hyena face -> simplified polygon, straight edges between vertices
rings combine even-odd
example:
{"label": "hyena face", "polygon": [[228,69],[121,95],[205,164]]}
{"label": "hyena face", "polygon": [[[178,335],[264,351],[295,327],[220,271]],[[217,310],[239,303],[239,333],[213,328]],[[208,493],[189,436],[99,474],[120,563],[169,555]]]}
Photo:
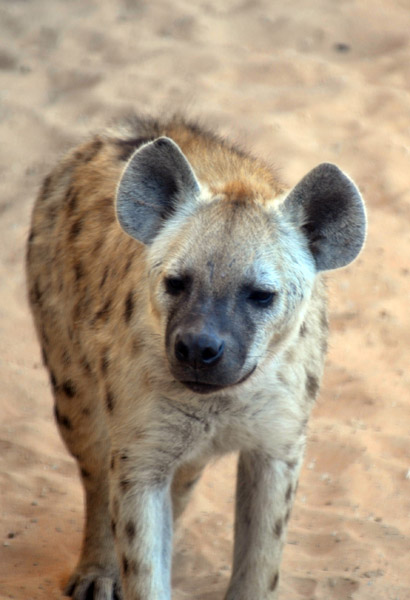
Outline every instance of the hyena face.
{"label": "hyena face", "polygon": [[284,240],[296,237],[277,216],[270,215],[256,202],[250,208],[239,201],[217,198],[197,208],[175,234],[163,232],[169,241],[161,258],[159,273],[154,273],[153,300],[162,318],[162,326],[169,365],[174,376],[188,387],[197,392],[206,393],[244,381],[269,354],[277,352],[298,321],[302,302],[309,291],[314,274],[313,260],[300,261],[301,257],[309,259],[307,252],[294,252],[295,244],[290,244],[294,254],[291,269],[283,270]]}
{"label": "hyena face", "polygon": [[[328,267],[326,261],[346,263],[346,254],[358,254],[348,249],[341,259],[332,248],[332,237],[341,233],[327,230],[329,218],[339,211],[339,220],[345,220],[352,208],[338,198],[330,215],[322,215],[314,202],[318,195],[317,177],[307,176],[302,182],[304,200],[309,191],[313,198],[308,211],[299,200],[301,183],[285,200],[267,208],[263,200],[242,185],[234,194],[202,189],[189,163],[176,144],[167,138],[160,138],[138,150],[131,159],[124,172],[118,188],[117,213],[121,226],[131,235],[149,246],[148,257],[151,302],[158,319],[171,372],[176,379],[197,393],[209,393],[243,382],[268,358],[279,352],[297,329],[304,315],[304,307],[308,302],[317,270]],[[353,184],[337,170],[347,186]],[[329,164],[321,169],[338,169]],[[320,172],[321,185],[326,177]],[[315,224],[310,218],[315,213]],[[332,177],[332,190],[336,186]]]}

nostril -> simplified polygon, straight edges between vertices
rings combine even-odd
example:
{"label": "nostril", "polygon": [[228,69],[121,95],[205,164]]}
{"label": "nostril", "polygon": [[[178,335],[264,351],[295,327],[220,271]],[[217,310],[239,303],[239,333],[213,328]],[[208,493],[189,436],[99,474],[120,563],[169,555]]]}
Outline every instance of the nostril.
{"label": "nostril", "polygon": [[224,349],[224,341],[219,346],[215,345],[209,345],[203,348],[201,355],[201,359],[203,363],[208,364],[212,364],[222,356]]}
{"label": "nostril", "polygon": [[178,360],[182,362],[185,362],[189,360],[189,347],[181,340],[180,340],[176,342],[175,347],[175,355]]}

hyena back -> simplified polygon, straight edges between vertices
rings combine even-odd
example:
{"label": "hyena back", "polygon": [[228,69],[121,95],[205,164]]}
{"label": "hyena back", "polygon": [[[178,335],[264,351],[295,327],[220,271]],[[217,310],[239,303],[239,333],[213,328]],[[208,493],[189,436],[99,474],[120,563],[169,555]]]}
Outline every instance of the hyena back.
{"label": "hyena back", "polygon": [[86,520],[81,558],[65,592],[77,599],[169,600],[173,520],[179,517],[207,460],[227,452],[239,451],[233,567],[226,600],[264,600],[277,598],[281,552],[304,450],[306,423],[320,383],[327,339],[326,290],[320,273],[349,264],[361,250],[365,234],[365,211],[355,184],[334,165],[322,164],[306,175],[296,187],[286,192],[266,165],[202,129],[175,118],[167,123],[137,119],[118,133],[98,135],[69,154],[46,179],[34,208],[27,254],[29,297],[55,400],[55,417],[67,447],[78,462],[86,497]]}

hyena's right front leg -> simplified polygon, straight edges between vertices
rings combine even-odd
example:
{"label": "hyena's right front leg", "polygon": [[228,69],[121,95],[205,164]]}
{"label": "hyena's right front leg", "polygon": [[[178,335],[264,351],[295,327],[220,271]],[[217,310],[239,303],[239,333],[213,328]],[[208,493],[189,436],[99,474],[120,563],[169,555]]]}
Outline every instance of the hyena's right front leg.
{"label": "hyena's right front leg", "polygon": [[132,469],[123,468],[115,463],[122,458],[114,455],[114,466],[111,479],[111,520],[121,572],[123,596],[125,600],[171,600],[171,585],[170,581],[172,541],[172,512],[170,492],[171,475],[153,469],[143,461],[133,461]]}
{"label": "hyena's right front leg", "polygon": [[185,459],[196,436],[193,430],[199,423],[194,420],[195,426],[179,411],[174,412],[166,405],[163,410],[157,413],[151,422],[124,423],[123,419],[118,420],[118,429],[114,426],[112,430],[112,451],[110,475],[110,501],[111,523],[114,534],[121,574],[123,595],[125,600],[171,600],[171,567],[173,516],[172,493],[175,499],[176,488],[171,489],[173,476]]}

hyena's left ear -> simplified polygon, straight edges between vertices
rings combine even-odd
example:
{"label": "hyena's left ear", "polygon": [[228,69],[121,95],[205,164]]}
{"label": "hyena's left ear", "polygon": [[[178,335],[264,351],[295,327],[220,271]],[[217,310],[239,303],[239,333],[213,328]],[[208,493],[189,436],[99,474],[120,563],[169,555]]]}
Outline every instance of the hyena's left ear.
{"label": "hyena's left ear", "polygon": [[146,144],[135,152],[126,166],[118,185],[116,203],[116,210],[119,223],[126,233],[145,244],[150,244],[158,233],[164,221],[175,212],[178,204],[198,195],[200,191],[200,186],[188,161],[176,143],[166,137],[161,137]]}
{"label": "hyena's left ear", "polygon": [[366,234],[366,215],[364,203],[359,191],[351,179],[344,174],[338,167],[332,164],[323,163],[312,170],[296,185],[286,198],[284,204],[284,209],[294,223],[302,230],[308,241],[309,247],[315,261],[317,270],[330,270],[345,266],[354,260],[359,253],[364,243]]}

